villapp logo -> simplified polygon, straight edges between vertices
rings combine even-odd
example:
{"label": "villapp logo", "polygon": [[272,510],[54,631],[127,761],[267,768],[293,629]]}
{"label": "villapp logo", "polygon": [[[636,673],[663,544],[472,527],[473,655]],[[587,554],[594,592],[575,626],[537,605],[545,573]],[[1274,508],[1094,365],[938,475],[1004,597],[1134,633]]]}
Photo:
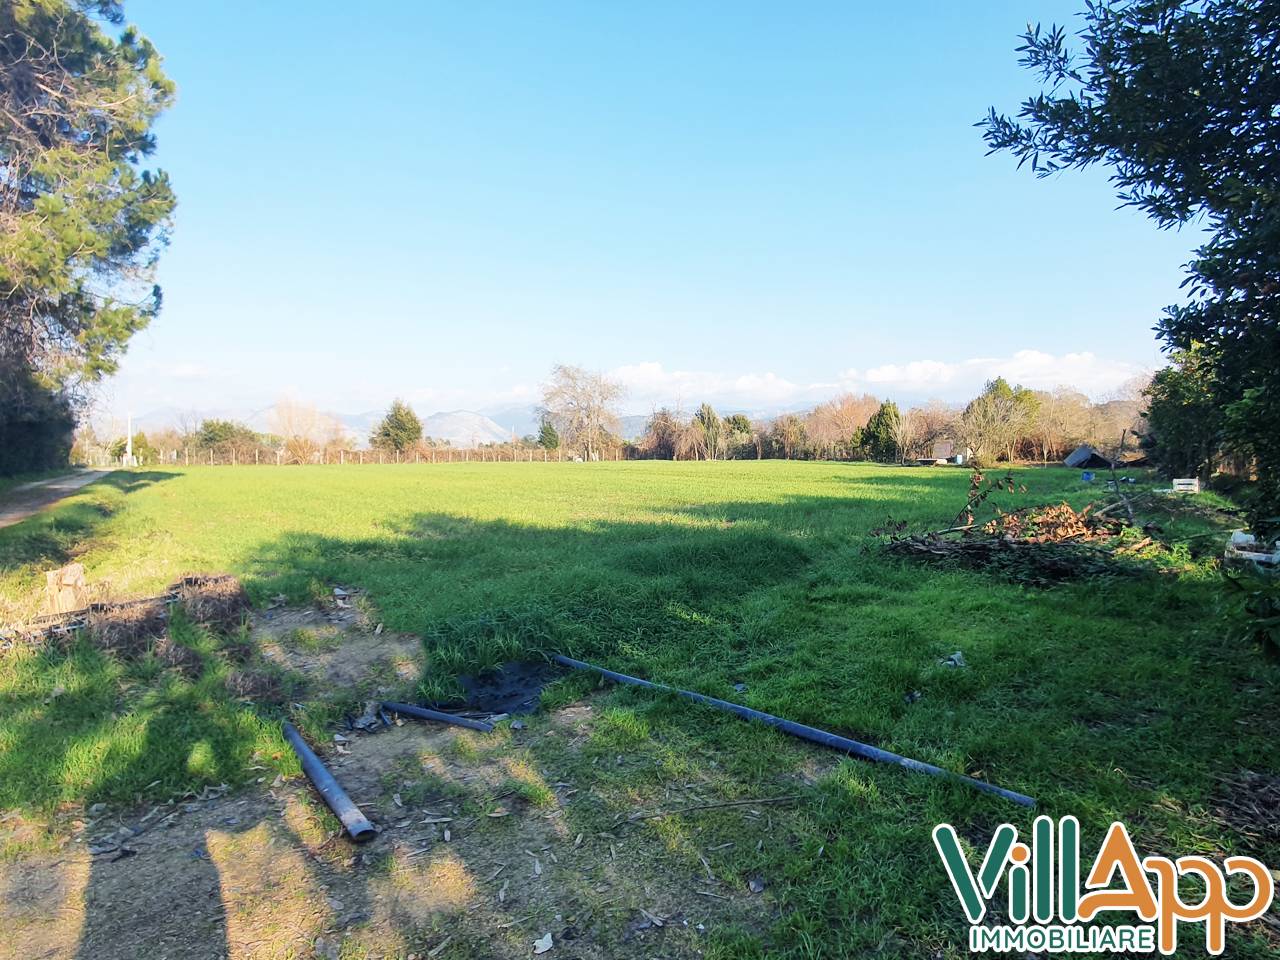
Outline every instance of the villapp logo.
{"label": "villapp logo", "polygon": [[[975,876],[951,824],[939,824],[933,831],[933,840],[968,920],[970,951],[1119,952],[1155,952],[1170,955],[1177,949],[1179,923],[1203,923],[1206,950],[1215,955],[1223,952],[1226,922],[1250,922],[1267,911],[1275,890],[1269,869],[1253,857],[1227,857],[1221,867],[1203,856],[1184,856],[1175,861],[1161,856],[1139,857],[1124,826],[1117,821],[1111,825],[1081,887],[1080,827],[1076,817],[1062,817],[1056,828],[1048,816],[1034,820],[1030,845],[1019,841],[1017,828],[1007,823],[996,829]],[[980,925],[1003,875],[1007,889],[1008,925]],[[1179,878],[1190,875],[1198,876],[1203,895],[1199,902],[1186,903],[1179,895]],[[1227,878],[1238,874],[1253,891],[1246,903],[1234,903],[1227,893]],[[1111,924],[1094,923],[1108,913],[1133,914],[1131,922]]]}

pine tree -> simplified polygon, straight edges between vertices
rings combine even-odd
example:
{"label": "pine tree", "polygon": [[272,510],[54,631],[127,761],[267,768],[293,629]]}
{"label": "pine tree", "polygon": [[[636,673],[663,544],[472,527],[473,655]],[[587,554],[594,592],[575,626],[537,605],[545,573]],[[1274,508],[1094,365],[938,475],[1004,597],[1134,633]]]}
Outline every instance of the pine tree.
{"label": "pine tree", "polygon": [[382,449],[403,452],[413,447],[422,437],[422,423],[412,409],[401,400],[396,399],[391,405],[386,415],[373,432],[370,438],[371,446]]}
{"label": "pine tree", "polygon": [[897,429],[901,415],[895,403],[891,401],[884,401],[872,416],[862,432],[861,441],[871,459],[882,462],[894,462],[897,458]]}
{"label": "pine tree", "polygon": [[560,444],[560,437],[554,426],[549,419],[544,418],[541,423],[537,441],[540,446],[547,450],[553,450],[558,448]]}
{"label": "pine tree", "polygon": [[[160,289],[152,283],[155,259],[165,240],[175,199],[166,174],[140,168],[154,147],[151,125],[173,99],[174,86],[161,70],[161,59],[150,43],[130,26],[114,38],[106,28],[123,23],[121,4],[112,0],[1,0],[0,5],[0,235],[0,437],[0,447],[27,451],[26,469],[52,464],[40,461],[65,450],[72,403],[89,384],[113,372],[131,336],[149,323],[160,307]],[[16,465],[0,461],[0,470]]]}
{"label": "pine tree", "polygon": [[35,372],[44,385],[55,388],[91,381],[113,372],[130,336],[147,325],[158,309],[161,295],[151,280],[156,254],[164,242],[175,199],[166,174],[138,169],[141,162],[154,148],[151,124],[173,99],[174,86],[161,70],[161,59],[149,42],[130,27],[114,40],[103,27],[123,21],[119,4],[105,0],[44,0],[38,3],[0,2],[0,214],[6,225],[0,239],[0,370]]}

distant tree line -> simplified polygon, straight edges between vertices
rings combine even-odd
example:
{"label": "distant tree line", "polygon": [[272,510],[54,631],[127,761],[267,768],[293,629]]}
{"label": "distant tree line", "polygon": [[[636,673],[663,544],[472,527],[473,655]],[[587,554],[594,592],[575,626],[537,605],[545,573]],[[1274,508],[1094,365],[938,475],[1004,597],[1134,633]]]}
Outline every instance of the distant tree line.
{"label": "distant tree line", "polygon": [[[558,440],[547,441],[545,422],[543,438],[527,437],[502,443],[476,444],[468,448],[456,447],[448,440],[424,436],[421,421],[409,406],[397,398],[371,432],[365,445],[336,419],[320,412],[314,405],[283,399],[269,412],[269,430],[263,433],[239,421],[213,418],[184,421],[175,426],[147,432],[136,430],[131,439],[122,434],[102,435],[89,423],[75,430],[71,461],[89,465],[119,465],[129,451],[140,466],[206,464],[229,465],[260,464],[300,465],[305,464],[376,463],[468,459],[471,449],[479,453],[474,459],[530,459],[525,454],[558,447]],[[608,447],[611,456],[618,452],[614,447]]]}
{"label": "distant tree line", "polygon": [[753,420],[740,413],[721,416],[707,403],[688,416],[664,407],[654,412],[642,437],[634,444],[636,456],[678,460],[752,459],[810,459],[865,460],[890,463],[931,459],[942,450],[982,463],[1013,461],[1057,462],[1082,443],[1119,455],[1123,436],[1134,440],[1128,453],[1135,455],[1144,424],[1140,382],[1130,383],[1122,397],[1095,404],[1072,387],[1043,392],[1009,384],[1002,378],[995,378],[968,404],[954,406],[938,402],[901,410],[893,400],[881,400],[869,394],[845,394],[806,411]]}
{"label": "distant tree line", "polygon": [[[893,400],[847,393],[803,411],[753,419],[740,412],[722,414],[705,402],[689,415],[665,406],[654,411],[638,439],[626,440],[619,434],[623,386],[602,375],[571,366],[555,366],[544,393],[538,432],[508,441],[460,446],[424,435],[421,421],[410,406],[397,398],[370,432],[366,448],[340,423],[308,404],[282,399],[271,412],[267,433],[237,421],[211,418],[132,436],[131,452],[137,464],[317,464],[484,460],[597,460],[642,459],[697,460],[757,459],[858,460],[898,463],[962,454],[969,462],[1057,462],[1082,443],[1112,456],[1137,454],[1139,443],[1170,472],[1194,474],[1215,464],[1221,434],[1191,426],[1210,415],[1204,395],[1196,395],[1190,362],[1159,372],[1149,386],[1143,378],[1124,385],[1115,397],[1096,403],[1069,386],[1043,392],[993,379],[967,404],[951,405],[936,401],[902,410]],[[126,436],[99,437],[89,425],[77,431],[74,458],[82,463],[119,463],[130,446]]]}

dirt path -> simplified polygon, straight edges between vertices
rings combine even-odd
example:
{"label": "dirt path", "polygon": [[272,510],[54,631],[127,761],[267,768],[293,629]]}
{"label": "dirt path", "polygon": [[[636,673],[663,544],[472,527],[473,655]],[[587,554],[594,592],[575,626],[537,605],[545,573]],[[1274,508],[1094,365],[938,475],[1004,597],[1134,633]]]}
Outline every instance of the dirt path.
{"label": "dirt path", "polygon": [[48,480],[38,481],[13,488],[0,502],[0,529],[13,525],[64,499],[85,486],[109,474],[110,470],[85,470]]}

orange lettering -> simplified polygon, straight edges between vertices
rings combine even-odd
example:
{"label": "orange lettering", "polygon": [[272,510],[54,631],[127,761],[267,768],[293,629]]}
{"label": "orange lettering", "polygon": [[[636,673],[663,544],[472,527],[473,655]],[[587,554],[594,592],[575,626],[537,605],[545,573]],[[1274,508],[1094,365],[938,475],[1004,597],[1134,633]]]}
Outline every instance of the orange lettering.
{"label": "orange lettering", "polygon": [[[1115,821],[1109,829],[1086,882],[1086,887],[1095,889],[1080,898],[1078,917],[1082,922],[1089,922],[1102,910],[1134,910],[1144,921],[1153,921],[1159,916],[1156,900],[1128,834],[1123,824]],[[1097,889],[1106,887],[1118,869],[1126,887],[1117,890]]]}

